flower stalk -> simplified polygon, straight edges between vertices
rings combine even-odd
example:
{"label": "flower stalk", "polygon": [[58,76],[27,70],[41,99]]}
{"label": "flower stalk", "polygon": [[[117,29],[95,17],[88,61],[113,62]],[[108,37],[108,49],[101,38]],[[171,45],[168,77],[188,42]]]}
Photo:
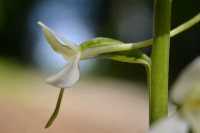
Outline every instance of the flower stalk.
{"label": "flower stalk", "polygon": [[64,88],[61,88],[59,94],[55,109],[53,113],[49,119],[46,125],[45,124],[45,128],[46,128],[50,127],[56,118],[59,112],[61,103],[62,102],[62,98],[64,93]]}

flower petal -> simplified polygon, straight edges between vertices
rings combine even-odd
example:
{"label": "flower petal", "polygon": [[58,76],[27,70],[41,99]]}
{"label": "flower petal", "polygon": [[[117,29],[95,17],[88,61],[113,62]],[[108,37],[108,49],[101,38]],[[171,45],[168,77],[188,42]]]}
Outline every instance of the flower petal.
{"label": "flower petal", "polygon": [[66,41],[63,41],[59,39],[53,31],[44,24],[42,22],[38,22],[38,24],[42,29],[46,39],[51,46],[55,51],[60,53],[66,57],[70,57],[75,55],[75,53],[76,55],[78,51],[78,47],[77,47],[73,44]]}
{"label": "flower petal", "polygon": [[200,125],[199,127],[200,119],[200,86],[195,86],[197,87],[192,88],[190,93],[189,93],[187,98],[186,98],[184,103],[182,107],[182,112],[181,112],[183,117],[187,120],[190,125],[193,132],[196,133],[200,133]]}
{"label": "flower petal", "polygon": [[185,119],[187,120],[191,127],[191,129],[193,132],[194,133],[200,133],[200,125],[199,127],[200,121],[200,108],[197,109],[192,111],[185,112],[184,115]]}
{"label": "flower petal", "polygon": [[172,95],[172,100],[176,103],[182,105],[185,100],[188,96],[194,87],[195,86],[200,86],[200,57],[199,57],[195,59],[183,72],[180,77],[177,81],[173,87],[171,95]]}
{"label": "flower petal", "polygon": [[79,68],[80,54],[77,54],[75,58],[76,59],[72,61],[74,62],[69,62],[64,68],[64,69],[46,80],[47,82],[48,83],[54,86],[61,88],[69,88],[73,86],[79,79],[80,75]]}
{"label": "flower petal", "polygon": [[200,131],[199,122],[200,124],[200,57],[199,57],[193,61],[185,70],[182,74],[177,83],[175,84],[174,89],[173,91],[172,89],[172,97],[175,102],[181,105],[181,112],[180,112],[182,116],[188,123],[194,133],[199,133]]}
{"label": "flower petal", "polygon": [[159,122],[152,126],[152,127],[149,132],[150,133],[188,133],[188,126],[186,122],[178,116],[178,114],[171,116],[164,119],[160,120],[160,122]]}

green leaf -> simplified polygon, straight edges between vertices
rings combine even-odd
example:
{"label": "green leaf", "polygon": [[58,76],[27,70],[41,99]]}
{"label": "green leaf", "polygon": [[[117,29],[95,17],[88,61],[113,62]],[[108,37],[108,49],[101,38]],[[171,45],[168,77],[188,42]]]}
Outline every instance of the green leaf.
{"label": "green leaf", "polygon": [[120,52],[116,52],[108,54],[101,55],[104,57],[102,58],[104,58],[113,60],[121,62],[131,63],[142,64],[146,66],[150,66],[151,62],[149,57],[143,52],[140,50],[133,50],[131,51]]}

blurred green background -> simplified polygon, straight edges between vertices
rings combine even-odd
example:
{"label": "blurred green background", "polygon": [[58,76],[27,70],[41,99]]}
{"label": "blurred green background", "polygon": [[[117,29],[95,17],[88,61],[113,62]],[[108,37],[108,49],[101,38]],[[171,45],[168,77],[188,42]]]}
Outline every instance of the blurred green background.
{"label": "blurred green background", "polygon": [[[153,0],[53,0],[0,0],[0,36],[1,40],[0,55],[0,108],[2,109],[0,115],[0,132],[4,133],[11,132],[43,132],[42,127],[45,123],[53,109],[55,103],[58,90],[45,84],[44,79],[49,75],[56,72],[66,63],[61,56],[53,52],[45,40],[40,29],[36,23],[40,20],[53,29],[58,35],[75,43],[79,43],[98,36],[109,37],[121,40],[125,42],[134,42],[152,38],[153,12]],[[69,95],[67,101],[70,103],[65,103],[66,110],[62,114],[66,117],[61,117],[57,125],[47,132],[53,132],[57,131],[62,132],[69,130],[71,133],[80,131],[85,132],[101,132],[106,133],[117,132],[144,132],[147,128],[148,114],[146,94],[146,81],[144,68],[139,65],[115,62],[108,60],[95,59],[81,62],[81,81]],[[199,55],[200,51],[200,23],[185,32],[172,39],[171,44],[170,71],[170,86],[175,81],[177,76],[186,65]],[[189,19],[200,11],[200,1],[196,0],[174,0],[172,11],[172,28],[175,27]],[[88,116],[93,111],[94,119],[85,118],[86,113]],[[144,50],[148,55],[152,49],[148,48]],[[71,105],[74,101],[78,109]],[[69,127],[69,120],[74,122]],[[70,114],[74,114],[74,117],[70,117]],[[107,107],[106,103],[111,105]],[[113,110],[122,110],[117,112]],[[88,121],[87,123],[79,121]],[[76,124],[78,120],[80,125]],[[122,124],[126,121],[128,123]]]}

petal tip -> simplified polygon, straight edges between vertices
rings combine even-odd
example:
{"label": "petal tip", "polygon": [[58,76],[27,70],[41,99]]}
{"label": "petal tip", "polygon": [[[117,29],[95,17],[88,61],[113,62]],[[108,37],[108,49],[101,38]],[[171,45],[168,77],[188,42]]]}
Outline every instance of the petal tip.
{"label": "petal tip", "polygon": [[43,22],[39,21],[37,23],[40,27],[44,29],[45,28],[49,29],[47,27]]}
{"label": "petal tip", "polygon": [[40,26],[44,25],[41,21],[37,21],[37,24]]}

